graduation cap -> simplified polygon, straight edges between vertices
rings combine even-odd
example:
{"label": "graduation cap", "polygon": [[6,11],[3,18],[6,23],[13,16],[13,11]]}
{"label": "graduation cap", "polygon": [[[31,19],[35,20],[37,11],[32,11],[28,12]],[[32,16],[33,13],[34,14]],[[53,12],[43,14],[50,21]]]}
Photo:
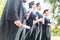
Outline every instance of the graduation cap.
{"label": "graduation cap", "polygon": [[29,3],[29,8],[32,8],[32,5],[36,4],[33,2],[35,1],[33,1]]}
{"label": "graduation cap", "polygon": [[27,0],[21,0],[25,3],[26,3]]}
{"label": "graduation cap", "polygon": [[40,2],[36,3],[36,6],[39,6],[40,4]]}
{"label": "graduation cap", "polygon": [[46,11],[49,11],[49,9],[45,9],[43,13],[44,15]]}

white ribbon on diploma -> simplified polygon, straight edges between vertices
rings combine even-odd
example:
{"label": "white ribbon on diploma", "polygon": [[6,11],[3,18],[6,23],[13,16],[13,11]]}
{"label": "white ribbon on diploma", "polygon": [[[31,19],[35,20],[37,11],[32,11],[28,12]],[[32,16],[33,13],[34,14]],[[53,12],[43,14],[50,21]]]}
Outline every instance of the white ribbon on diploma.
{"label": "white ribbon on diploma", "polygon": [[38,19],[38,22],[42,21],[43,18],[39,18],[41,19]]}
{"label": "white ribbon on diploma", "polygon": [[30,26],[24,25],[22,26],[25,28],[30,29]]}

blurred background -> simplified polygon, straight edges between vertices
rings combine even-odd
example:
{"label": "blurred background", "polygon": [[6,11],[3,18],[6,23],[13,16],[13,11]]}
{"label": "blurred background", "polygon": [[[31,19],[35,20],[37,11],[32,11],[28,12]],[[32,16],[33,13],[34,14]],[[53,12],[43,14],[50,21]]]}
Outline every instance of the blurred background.
{"label": "blurred background", "polygon": [[[42,7],[41,13],[43,13],[43,10],[46,9],[50,9],[50,14],[51,12],[50,18],[51,16],[51,21],[54,21],[56,24],[51,27],[51,40],[60,40],[60,0],[34,0],[36,2],[40,2],[40,3]],[[7,0],[0,0],[0,20],[4,9],[4,7],[5,5]],[[28,0],[28,3],[32,1],[34,1],[32,0]],[[1,23],[1,22],[0,21],[0,23]]]}

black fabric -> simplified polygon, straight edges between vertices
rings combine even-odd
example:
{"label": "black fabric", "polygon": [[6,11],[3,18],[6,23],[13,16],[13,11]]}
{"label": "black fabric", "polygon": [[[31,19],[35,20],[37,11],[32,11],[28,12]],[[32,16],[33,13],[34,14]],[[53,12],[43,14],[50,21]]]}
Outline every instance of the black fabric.
{"label": "black fabric", "polygon": [[40,2],[36,3],[37,6],[41,5],[40,4]]}
{"label": "black fabric", "polygon": [[32,28],[28,30],[27,28],[26,31],[26,40],[35,40],[35,36],[36,30],[34,27],[35,27],[33,24],[33,20],[35,20],[36,16],[33,11],[30,13],[30,14],[29,18],[26,22],[27,25],[31,27]]}
{"label": "black fabric", "polygon": [[2,30],[1,27],[2,29],[1,24],[1,18],[0,20],[0,40],[2,40]]}
{"label": "black fabric", "polygon": [[[38,19],[43,18],[43,15],[41,14],[37,11],[36,12],[37,17],[38,15]],[[36,26],[37,26],[42,23],[40,21],[39,24],[37,22]]]}
{"label": "black fabric", "polygon": [[33,1],[29,3],[29,8],[32,8],[32,5],[36,4],[33,2],[35,1]]}
{"label": "black fabric", "polygon": [[[2,40],[15,40],[16,34],[19,28],[14,24],[14,21],[19,20],[20,20],[21,22],[23,13],[22,10],[22,1],[20,0],[7,0],[4,10],[2,16],[1,21],[1,25],[2,29],[1,27],[2,31]],[[20,12],[20,16],[19,14]],[[20,8],[19,9],[19,7],[20,7]],[[18,11],[19,10],[21,11]]]}
{"label": "black fabric", "polygon": [[38,19],[41,18],[43,18],[43,15],[41,14],[37,11],[36,10],[36,15],[38,15]]}
{"label": "black fabric", "polygon": [[[33,11],[32,14],[31,13],[29,18],[30,20],[29,19],[27,23],[29,26],[32,26],[30,30],[27,30],[29,33],[27,34],[26,40],[41,40],[41,37],[42,37],[42,24],[39,22],[38,25],[35,24],[35,25],[32,24],[33,20],[35,20],[35,18],[34,17],[36,17],[38,15],[39,19],[42,18],[43,16],[39,14],[39,12],[38,13],[37,12],[35,12],[36,14],[33,14]],[[37,14],[37,15],[36,15]],[[29,22],[30,21],[30,22]],[[30,31],[30,32],[29,31]]]}
{"label": "black fabric", "polygon": [[29,18],[26,22],[27,25],[32,27],[33,24],[33,20],[35,20],[36,15],[32,12],[31,11]]}
{"label": "black fabric", "polygon": [[[42,36],[42,24],[43,23],[40,22],[36,23],[36,27],[37,25],[36,30],[36,40],[41,40]],[[37,11],[36,12],[37,17],[38,15],[38,19],[43,18],[43,15],[39,13],[41,12]]]}
{"label": "black fabric", "polygon": [[49,22],[50,24],[50,19],[44,18],[45,22],[44,20],[45,24],[42,25],[42,40],[50,40],[50,37],[51,33],[50,35],[51,31],[50,32],[51,28],[48,24]]}

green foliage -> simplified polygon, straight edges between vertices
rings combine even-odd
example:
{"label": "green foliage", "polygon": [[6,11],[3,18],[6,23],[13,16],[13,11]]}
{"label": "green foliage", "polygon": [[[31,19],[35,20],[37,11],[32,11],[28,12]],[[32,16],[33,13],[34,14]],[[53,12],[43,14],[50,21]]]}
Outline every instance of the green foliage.
{"label": "green foliage", "polygon": [[0,18],[1,16],[3,11],[6,1],[7,0],[0,0]]}
{"label": "green foliage", "polygon": [[[53,14],[52,18],[53,16],[54,20],[55,20],[59,23],[57,23],[57,27],[60,26],[60,14],[59,16],[60,12],[60,0],[48,0],[51,5],[52,8],[51,9]],[[54,11],[58,10],[57,11],[57,12]]]}
{"label": "green foliage", "polygon": [[60,28],[54,28],[51,33],[53,34],[51,35],[60,36]]}
{"label": "green foliage", "polygon": [[[57,27],[60,26],[60,14],[59,16],[60,12],[60,0],[45,0],[45,2],[48,2],[51,6],[51,10],[53,14],[52,18],[57,21],[57,23],[54,29],[52,29],[52,34],[57,35],[59,35],[60,37],[60,28]],[[57,9],[57,13],[56,11]]]}
{"label": "green foliage", "polygon": [[[60,9],[60,3],[59,6],[57,2],[59,2],[59,0],[50,0],[50,2],[49,0],[50,4],[52,4],[52,10],[53,16],[52,16],[54,19],[55,20],[58,22],[56,26],[52,31],[52,34],[60,36],[60,28],[57,27],[60,26],[60,15],[59,17]],[[58,8],[58,12],[55,12],[56,8]],[[56,13],[56,17],[55,15]]]}

